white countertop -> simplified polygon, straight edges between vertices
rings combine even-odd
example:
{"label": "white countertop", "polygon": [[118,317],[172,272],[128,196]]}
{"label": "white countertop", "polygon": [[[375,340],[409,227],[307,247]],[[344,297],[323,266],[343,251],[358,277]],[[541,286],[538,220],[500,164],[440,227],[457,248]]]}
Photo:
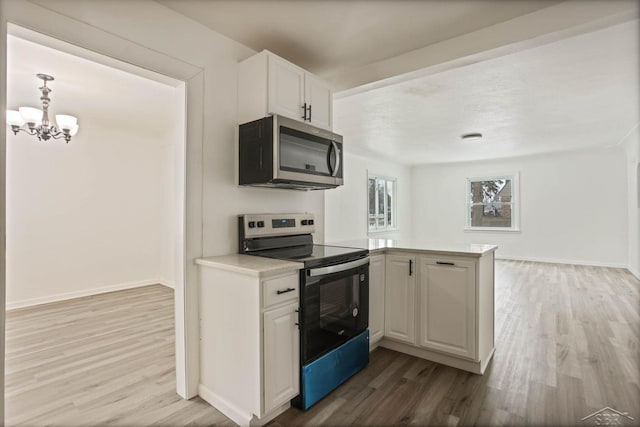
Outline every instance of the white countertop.
{"label": "white countertop", "polygon": [[291,272],[304,268],[304,263],[293,262],[268,258],[238,254],[231,254],[222,256],[199,258],[195,260],[196,264],[204,266],[212,267],[259,277],[276,274]]}
{"label": "white countertop", "polygon": [[351,247],[368,249],[371,254],[379,253],[391,249],[411,251],[430,254],[443,255],[451,255],[474,256],[479,257],[498,249],[498,245],[484,244],[452,243],[406,240],[377,239],[367,238],[358,239],[343,241],[326,243],[327,245]]}

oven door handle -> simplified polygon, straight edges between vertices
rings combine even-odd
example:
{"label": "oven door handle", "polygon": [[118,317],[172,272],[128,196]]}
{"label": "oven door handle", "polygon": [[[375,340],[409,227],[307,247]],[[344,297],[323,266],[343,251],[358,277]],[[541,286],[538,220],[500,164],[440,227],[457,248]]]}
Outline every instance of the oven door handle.
{"label": "oven door handle", "polygon": [[369,263],[369,257],[366,257],[355,261],[339,264],[326,267],[317,268],[313,268],[308,270],[308,276],[312,277],[326,275],[330,274],[349,270]]}

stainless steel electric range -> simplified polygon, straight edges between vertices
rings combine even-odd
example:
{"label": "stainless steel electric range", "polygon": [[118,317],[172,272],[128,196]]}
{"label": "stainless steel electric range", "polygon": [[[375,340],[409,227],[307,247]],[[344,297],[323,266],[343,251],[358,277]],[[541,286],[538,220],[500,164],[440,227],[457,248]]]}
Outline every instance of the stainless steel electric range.
{"label": "stainless steel electric range", "polygon": [[369,361],[368,309],[369,303],[369,263],[368,250],[362,249],[314,244],[312,234],[315,230],[315,221],[312,214],[249,214],[240,216],[238,221],[239,237],[239,253],[300,262],[305,265],[300,274],[300,302],[299,317],[301,374],[300,395],[292,400],[292,404],[303,409],[308,408],[364,367]]}

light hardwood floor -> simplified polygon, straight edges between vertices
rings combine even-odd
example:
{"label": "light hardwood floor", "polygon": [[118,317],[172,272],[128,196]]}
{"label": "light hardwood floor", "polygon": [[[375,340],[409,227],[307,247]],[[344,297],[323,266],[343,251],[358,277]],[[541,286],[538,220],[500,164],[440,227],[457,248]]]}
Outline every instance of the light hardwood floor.
{"label": "light hardwood floor", "polygon": [[594,267],[509,261],[496,261],[496,337],[494,358],[483,377],[381,348],[375,350],[367,367],[315,406],[304,412],[292,408],[274,420],[270,427],[305,425],[448,425],[452,426],[489,425],[515,426],[519,425],[578,426],[596,425],[593,418],[582,423],[582,418],[606,406],[628,413],[635,421],[621,419],[622,425],[639,425],[640,417],[639,367],[640,363],[640,282],[626,270]]}
{"label": "light hardwood floor", "polygon": [[7,312],[6,325],[6,394],[5,417],[7,426],[101,426],[105,425],[134,426],[160,425],[179,426],[234,425],[231,421],[198,397],[186,402],[175,393],[174,309],[173,290],[161,285],[145,287],[109,293]]}
{"label": "light hardwood floor", "polygon": [[[624,425],[637,425],[640,418],[640,282],[625,270],[498,260],[496,264],[496,354],[484,376],[478,376],[381,348],[372,352],[370,365],[305,413],[292,407],[273,421],[271,427],[303,425],[595,425],[579,419],[606,406],[628,413],[635,421],[622,421]],[[148,425],[233,425],[229,420],[198,398],[184,402],[175,392],[172,290],[158,285],[12,311],[7,314],[6,399],[7,425],[58,425],[62,426],[99,425],[137,426]]]}

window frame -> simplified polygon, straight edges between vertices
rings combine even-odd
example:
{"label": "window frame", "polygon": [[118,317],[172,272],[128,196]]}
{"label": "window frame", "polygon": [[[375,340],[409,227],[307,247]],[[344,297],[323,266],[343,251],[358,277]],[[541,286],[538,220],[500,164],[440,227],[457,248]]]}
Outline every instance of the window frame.
{"label": "window frame", "polygon": [[[465,194],[465,215],[466,217],[464,231],[499,232],[520,232],[520,203],[519,180],[519,172],[508,174],[500,174],[480,176],[470,177],[466,179]],[[473,205],[470,196],[472,182],[482,181],[499,180],[499,179],[512,180],[512,186],[511,217],[511,227],[487,227],[471,226],[471,220],[470,210]]]}
{"label": "window frame", "polygon": [[[366,205],[366,220],[367,234],[374,233],[378,233],[399,230],[398,221],[397,201],[398,195],[398,182],[397,178],[385,175],[372,173],[367,173],[366,190],[366,196],[367,200]],[[385,222],[384,228],[378,228],[378,222],[376,218],[380,216],[380,212],[375,214],[376,222],[375,229],[371,229],[369,223],[370,219],[369,190],[369,180],[374,179],[376,182],[375,188],[377,189],[377,184],[378,180],[385,180],[385,194],[386,192],[386,185],[390,182],[393,184],[391,210],[392,208],[392,217],[393,225],[391,226],[387,225],[387,206],[385,203],[385,212],[382,214],[384,218]],[[375,196],[376,212],[378,205],[378,191],[375,191]]]}

